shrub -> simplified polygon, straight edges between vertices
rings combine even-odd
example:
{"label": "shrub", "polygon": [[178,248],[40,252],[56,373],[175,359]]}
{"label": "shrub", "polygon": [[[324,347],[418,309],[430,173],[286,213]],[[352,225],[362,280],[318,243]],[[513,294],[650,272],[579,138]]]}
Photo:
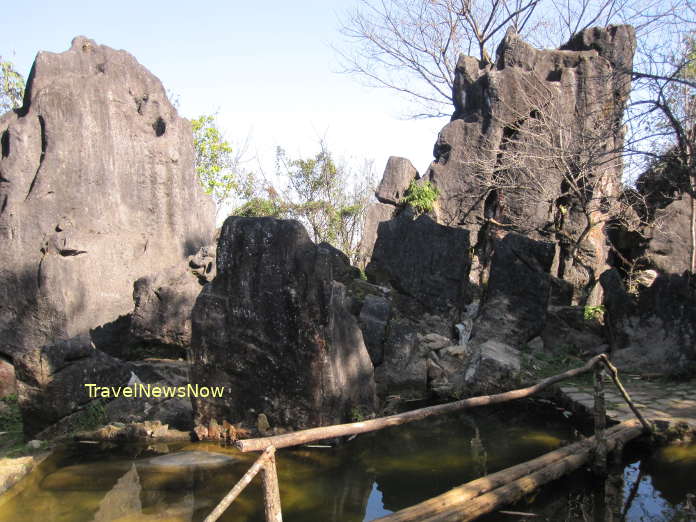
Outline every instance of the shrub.
{"label": "shrub", "polygon": [[406,192],[404,197],[401,202],[411,206],[419,213],[426,213],[433,210],[435,202],[439,196],[437,188],[428,181],[419,184],[416,180],[412,180]]}

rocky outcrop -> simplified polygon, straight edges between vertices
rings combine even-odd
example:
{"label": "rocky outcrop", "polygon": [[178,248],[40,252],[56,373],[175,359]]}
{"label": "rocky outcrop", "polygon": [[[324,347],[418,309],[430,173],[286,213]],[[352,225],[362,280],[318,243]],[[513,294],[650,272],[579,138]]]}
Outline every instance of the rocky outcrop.
{"label": "rocky outcrop", "polygon": [[194,307],[192,319],[193,330],[191,381],[202,386],[224,386],[223,397],[194,398],[196,424],[207,425],[214,419],[255,424],[258,413],[265,413],[270,425],[296,429],[342,422],[349,419],[352,412],[371,413],[375,406],[373,368],[356,319],[349,311],[345,283],[354,279],[358,272],[351,268],[345,255],[326,244],[314,245],[300,222],[267,218],[230,217],[224,223],[218,245],[216,278],[204,288]]}
{"label": "rocky outcrop", "polygon": [[131,344],[150,355],[167,356],[177,358],[184,358],[191,341],[191,313],[196,300],[204,284],[213,280],[215,273],[215,258],[214,247],[208,246],[188,258],[187,262],[178,264],[154,275],[138,279],[135,283],[133,293],[134,305],[130,325]]}
{"label": "rocky outcrop", "polygon": [[[418,217],[402,204],[405,189],[419,175],[406,160],[391,157],[376,195],[380,202],[369,208],[363,245],[368,281],[392,289],[388,295],[366,301],[364,327],[370,341],[379,393],[397,393],[455,395],[504,387],[517,381],[520,369],[518,350],[545,332],[548,304],[558,307],[601,304],[600,274],[609,268],[609,248],[604,226],[614,218],[617,206],[622,204],[620,189],[622,166],[618,152],[623,142],[622,117],[630,86],[630,70],[636,42],[633,29],[625,25],[583,31],[559,50],[536,50],[510,29],[499,46],[495,63],[485,63],[462,55],[457,63],[453,91],[454,112],[451,122],[441,130],[434,148],[435,160],[422,178],[435,186],[439,194],[431,213]],[[552,318],[577,342],[590,339],[594,349],[603,338],[566,321],[561,311]],[[391,311],[387,319],[373,319],[376,300],[388,302]],[[432,335],[443,336],[437,348],[422,341]],[[466,312],[467,304],[479,296],[481,305]],[[419,318],[432,313],[437,328]],[[556,344],[536,339],[542,348]]]}
{"label": "rocky outcrop", "polygon": [[479,343],[491,340],[496,340],[518,348],[542,332],[545,324],[550,292],[550,280],[549,273],[555,252],[552,244],[533,240],[515,233],[510,233],[497,242],[491,265],[490,274],[478,315],[475,320],[472,333],[472,343]]}
{"label": "rocky outcrop", "polygon": [[81,409],[94,400],[85,384],[96,384],[100,386],[126,386],[131,373],[128,365],[96,349],[87,333],[73,338],[45,345],[36,350],[26,350],[15,357],[15,366],[18,382],[19,395],[25,433],[32,435]]}
{"label": "rocky outcrop", "polygon": [[651,284],[634,295],[627,293],[618,270],[612,270],[601,276],[606,295],[605,303],[613,341],[612,359],[623,370],[652,374],[656,373],[683,378],[694,375],[696,371],[696,291],[693,278],[686,274],[661,274]]}
{"label": "rocky outcrop", "polygon": [[[0,353],[21,361],[20,398],[26,423],[36,428],[67,412],[77,398],[70,397],[50,412],[48,405],[54,403],[46,376],[55,371],[34,365],[43,360],[54,360],[49,348],[100,327],[106,327],[131,312],[133,281],[164,269],[193,254],[212,239],[214,214],[212,201],[200,190],[194,173],[191,124],[178,116],[161,83],[129,54],[99,45],[85,37],[76,37],[68,51],[59,54],[39,52],[29,77],[23,108],[0,117],[0,131],[3,146],[0,161],[0,235],[4,247],[0,253]],[[92,350],[88,356],[65,360],[66,367],[58,373],[74,373],[73,378],[82,385],[86,375],[112,382],[105,374],[116,364]],[[43,417],[32,416],[37,407]]]}
{"label": "rocky outcrop", "polygon": [[376,197],[381,203],[395,205],[399,205],[404,197],[409,186],[412,181],[419,179],[419,175],[416,169],[408,159],[392,156],[388,159],[382,179],[375,193]]}
{"label": "rocky outcrop", "polygon": [[[585,209],[599,200],[618,201],[622,164],[616,152],[622,143],[621,120],[630,85],[629,73],[635,42],[633,30],[627,26],[613,26],[605,29],[586,30],[559,50],[535,50],[510,30],[500,44],[495,64],[484,65],[472,57],[461,56],[457,65],[453,93],[455,111],[451,122],[440,133],[434,152],[436,158],[425,175],[439,190],[437,220],[443,224],[468,228],[476,239],[474,277],[480,285],[485,280],[496,235],[512,230],[557,244],[557,252],[552,275],[571,282],[575,289],[574,302],[597,301],[596,284],[600,273],[605,269],[608,250],[601,223],[611,219],[611,210],[593,207],[593,220],[601,225],[589,227]],[[586,192],[572,190],[580,175]]]}
{"label": "rocky outcrop", "polygon": [[470,244],[468,231],[438,224],[428,215],[415,216],[408,208],[395,218],[379,224],[377,238],[366,273],[370,280],[379,284],[388,284],[402,294],[412,298],[431,311],[439,311],[445,313],[452,308],[459,310],[468,302],[468,276],[470,265]]}

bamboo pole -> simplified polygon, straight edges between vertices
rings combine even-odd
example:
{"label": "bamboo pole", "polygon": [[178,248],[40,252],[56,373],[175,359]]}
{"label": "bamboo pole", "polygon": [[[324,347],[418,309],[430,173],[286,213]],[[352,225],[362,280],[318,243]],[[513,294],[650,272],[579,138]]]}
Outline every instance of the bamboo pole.
{"label": "bamboo pole", "polygon": [[252,439],[237,440],[234,445],[242,452],[259,451],[269,446],[280,448],[304,444],[320,440],[346,436],[374,431],[426,418],[431,416],[449,413],[469,408],[490,405],[528,397],[558,382],[590,371],[600,359],[601,354],[589,360],[584,366],[570,370],[543,380],[532,386],[497,394],[475,397],[440,405],[423,408],[389,416],[360,422],[313,428],[276,436]]}
{"label": "bamboo pole", "polygon": [[[596,440],[592,437],[564,447],[527,462],[506,469],[455,488],[441,495],[377,520],[384,522],[401,522],[422,521],[435,522],[471,520],[490,512],[503,505],[513,503],[542,485],[579,468],[591,458]],[[618,442],[624,443],[642,434],[643,428],[637,420],[626,421],[607,430],[608,449],[612,449]]]}
{"label": "bamboo pole", "polygon": [[263,464],[262,479],[262,484],[264,497],[265,517],[266,522],[282,522],[282,515],[277,474],[275,456],[273,451]]}
{"label": "bamboo pole", "polygon": [[599,358],[609,370],[613,381],[615,385],[622,395],[625,401],[644,427],[645,431],[652,434],[654,431],[652,424],[647,421],[640,412],[631,399],[618,377],[618,370],[609,360],[606,354],[599,354]]}
{"label": "bamboo pole", "polygon": [[[216,522],[224,512],[239,495],[261,469],[265,469],[265,466],[269,459],[274,459],[275,449],[273,446],[268,446],[260,456],[230,491],[220,502],[216,507],[204,520],[204,522]],[[276,480],[276,490],[277,488],[277,478]],[[275,465],[272,469],[275,470]],[[281,505],[278,502],[278,507]]]}
{"label": "bamboo pole", "polygon": [[594,368],[594,435],[596,442],[594,450],[594,456],[592,468],[594,473],[599,476],[605,476],[607,471],[607,445],[605,436],[606,418],[606,413],[603,378],[603,365],[597,364]]}

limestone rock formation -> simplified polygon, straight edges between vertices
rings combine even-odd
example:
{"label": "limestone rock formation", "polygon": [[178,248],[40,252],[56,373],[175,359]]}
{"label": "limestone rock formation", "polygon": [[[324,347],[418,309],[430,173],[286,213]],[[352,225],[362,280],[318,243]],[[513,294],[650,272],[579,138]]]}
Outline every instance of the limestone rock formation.
{"label": "limestone rock formation", "polygon": [[647,287],[640,289],[636,295],[629,294],[624,286],[619,272],[615,269],[603,274],[601,280],[606,293],[605,303],[612,336],[612,358],[619,368],[624,370],[652,374],[656,373],[684,378],[696,374],[696,289],[692,278],[687,274],[661,274]]}
{"label": "limestone rock formation", "polygon": [[196,300],[204,284],[212,280],[215,274],[215,259],[214,246],[202,247],[195,255],[190,256],[187,260],[156,274],[138,279],[135,283],[133,292],[134,308],[130,323],[131,342],[138,344],[140,348],[146,348],[148,352],[161,356],[184,357],[191,341],[191,313]]}
{"label": "limestone rock formation", "polygon": [[554,250],[552,244],[534,240],[515,233],[510,233],[497,242],[491,265],[489,280],[472,331],[472,343],[494,340],[518,347],[540,334],[544,327],[550,292],[550,284],[549,271],[553,260]]}
{"label": "limestone rock formation", "polygon": [[[31,365],[46,356],[51,345],[108,325],[131,311],[133,282],[175,264],[211,241],[214,223],[213,204],[198,185],[193,168],[192,131],[189,123],[178,116],[159,80],[125,51],[117,51],[79,36],[64,53],[39,52],[29,77],[23,108],[0,117],[1,150],[0,169],[0,237],[4,246],[0,254],[0,354],[24,360],[19,385],[20,402],[25,412],[33,410],[49,391],[42,368]],[[103,356],[92,354],[79,360],[74,379],[84,380],[78,366],[91,373],[102,371]],[[56,417],[46,412],[46,418],[30,420],[36,427]],[[66,360],[68,367],[58,373],[71,372],[72,360]]]}
{"label": "limestone rock formation", "polygon": [[218,245],[216,278],[204,288],[194,307],[192,319],[193,330],[191,379],[194,384],[226,387],[222,397],[194,398],[196,424],[208,425],[212,419],[255,424],[258,413],[264,413],[271,425],[296,429],[347,421],[353,411],[372,412],[375,406],[373,368],[356,319],[349,311],[345,285],[358,274],[351,268],[345,255],[326,244],[315,245],[300,222],[267,218],[229,217],[224,223]]}
{"label": "limestone rock formation", "polygon": [[418,172],[408,159],[393,156],[388,159],[382,179],[376,191],[375,195],[380,202],[387,204],[398,205],[404,196],[411,182],[419,178]]}
{"label": "limestone rock formation", "polygon": [[[601,223],[610,219],[610,212],[603,208],[593,208],[593,220],[601,225],[589,227],[585,207],[601,200],[617,201],[621,174],[621,163],[617,152],[622,142],[621,120],[630,85],[630,67],[635,46],[634,32],[629,26],[613,26],[608,28],[586,30],[559,50],[535,50],[510,30],[499,46],[496,63],[482,68],[473,57],[460,57],[457,67],[453,97],[455,108],[452,122],[442,130],[435,148],[436,159],[425,176],[440,190],[438,221],[465,227],[480,238],[475,250],[484,267],[490,261],[490,232],[515,230],[535,238],[544,238],[559,244],[553,275],[574,283],[577,302],[591,299],[601,272],[605,269],[608,250]],[[573,190],[574,183],[580,183],[589,193]]]}
{"label": "limestone rock formation", "polygon": [[[536,50],[510,29],[499,46],[495,63],[485,64],[472,57],[461,56],[457,64],[453,90],[454,113],[451,122],[441,130],[434,148],[435,159],[423,177],[437,188],[439,195],[432,212],[415,219],[411,210],[401,204],[403,191],[418,174],[405,160],[390,158],[377,194],[379,202],[369,209],[363,241],[363,257],[370,260],[365,272],[371,282],[390,287],[394,292],[387,296],[392,311],[386,325],[379,324],[384,340],[380,353],[384,361],[375,368],[379,392],[392,393],[407,380],[414,390],[431,390],[441,394],[487,389],[474,383],[513,383],[519,370],[517,349],[544,332],[548,306],[600,305],[602,294],[599,277],[609,266],[610,250],[605,229],[622,203],[620,188],[622,165],[618,151],[623,143],[622,116],[630,88],[630,71],[636,43],[632,27],[612,26],[605,28],[584,30],[559,50]],[[435,333],[450,339],[452,346],[430,350],[418,340]],[[472,331],[471,340],[457,344],[455,330]],[[480,296],[481,308],[467,315],[466,304]],[[417,317],[435,313],[435,329]],[[376,323],[364,323],[371,336]],[[457,232],[467,233],[466,247]]]}
{"label": "limestone rock formation", "polygon": [[468,276],[470,265],[470,244],[468,231],[456,228],[440,225],[427,215],[415,216],[410,211],[403,211],[396,218],[379,224],[377,236],[370,262],[366,269],[366,274],[371,281],[382,284],[388,284],[401,293],[414,299],[432,311],[447,312],[450,308],[461,309],[468,301]]}

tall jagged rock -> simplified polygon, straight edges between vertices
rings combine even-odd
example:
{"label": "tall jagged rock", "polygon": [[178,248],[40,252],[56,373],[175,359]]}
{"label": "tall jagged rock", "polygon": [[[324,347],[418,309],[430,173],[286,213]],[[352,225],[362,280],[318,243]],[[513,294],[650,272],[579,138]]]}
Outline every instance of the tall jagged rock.
{"label": "tall jagged rock", "polygon": [[[461,56],[457,66],[453,92],[455,110],[452,121],[441,132],[434,150],[436,158],[426,175],[440,190],[438,221],[466,227],[479,237],[476,254],[485,268],[490,258],[492,232],[514,230],[538,239],[552,240],[559,246],[553,275],[571,282],[576,288],[576,301],[597,300],[596,289],[599,275],[607,266],[608,249],[603,226],[611,217],[613,202],[618,203],[622,166],[619,153],[623,140],[622,115],[630,87],[630,72],[635,43],[634,30],[627,26],[611,26],[604,29],[587,29],[558,50],[535,50],[510,29],[499,46],[496,63],[482,67],[476,58]],[[595,225],[589,227],[589,217]]]}
{"label": "tall jagged rock", "polygon": [[[621,147],[623,143],[622,117],[630,88],[632,58],[636,46],[634,29],[626,25],[584,30],[558,50],[536,50],[509,29],[499,46],[494,64],[462,55],[457,64],[453,88],[454,111],[451,122],[442,129],[434,146],[435,160],[421,178],[405,159],[390,158],[377,194],[378,201],[368,211],[362,247],[370,282],[390,286],[391,313],[381,330],[383,363],[376,370],[379,389],[408,376],[410,387],[443,393],[476,391],[477,382],[501,386],[503,373],[513,380],[520,367],[517,349],[543,332],[548,304],[601,304],[600,274],[608,268],[609,248],[605,227],[621,207]],[[403,191],[413,181],[433,183],[439,194],[431,212],[415,220],[403,203]],[[449,231],[447,238],[423,227],[426,221]],[[412,321],[403,320],[410,315],[402,303],[418,302]],[[469,245],[455,240],[455,230],[467,233]],[[422,340],[434,335],[441,341],[436,349]],[[474,298],[481,297],[481,308],[464,306]],[[434,313],[439,319],[425,323],[417,318]],[[469,281],[461,281],[464,267]]]}
{"label": "tall jagged rock", "polygon": [[[19,401],[38,400],[50,389],[47,380],[59,379],[65,370],[35,367],[25,361],[48,360],[41,348],[107,326],[132,310],[133,281],[175,264],[211,241],[214,227],[213,203],[198,186],[193,167],[192,131],[188,121],[178,116],[159,80],[125,51],[118,51],[78,36],[64,53],[39,52],[29,77],[23,107],[0,118],[2,153],[0,160],[0,236],[3,246],[0,256],[0,353],[23,360]],[[81,357],[67,363],[71,375],[90,370],[102,357],[93,352],[81,353]],[[78,405],[87,401],[79,392],[74,401]]]}
{"label": "tall jagged rock", "polygon": [[375,409],[375,389],[372,364],[356,319],[349,311],[345,283],[355,279],[357,270],[351,268],[346,256],[326,243],[315,245],[300,222],[267,218],[229,217],[224,223],[218,244],[217,257],[217,276],[204,289],[197,301],[192,314],[191,381],[201,386],[221,386],[226,389],[221,397],[201,397],[194,399],[196,422],[207,426],[211,420],[254,423],[258,414],[264,413],[271,425],[298,429],[347,421],[355,412],[368,413]]}

